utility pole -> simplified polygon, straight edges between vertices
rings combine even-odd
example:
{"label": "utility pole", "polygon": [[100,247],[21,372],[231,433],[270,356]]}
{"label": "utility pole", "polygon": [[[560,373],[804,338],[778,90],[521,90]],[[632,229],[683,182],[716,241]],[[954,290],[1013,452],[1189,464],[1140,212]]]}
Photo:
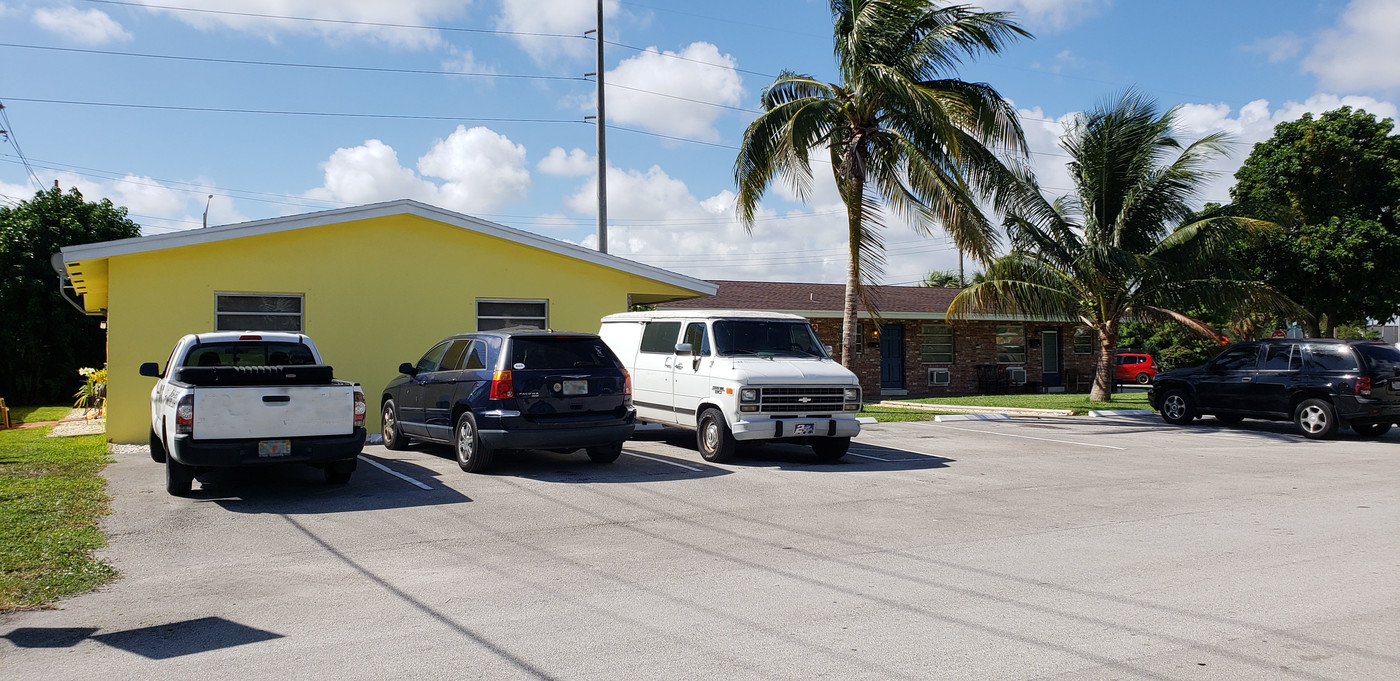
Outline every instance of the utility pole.
{"label": "utility pole", "polygon": [[598,214],[597,219],[598,241],[598,250],[603,253],[608,252],[607,237],[606,149],[604,79],[603,0],[597,0],[596,55],[596,124]]}

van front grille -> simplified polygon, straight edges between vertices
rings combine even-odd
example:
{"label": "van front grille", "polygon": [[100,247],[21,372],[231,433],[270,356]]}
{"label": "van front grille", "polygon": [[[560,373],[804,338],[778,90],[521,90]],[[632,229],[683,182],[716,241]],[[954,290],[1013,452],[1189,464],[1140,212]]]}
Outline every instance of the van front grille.
{"label": "van front grille", "polygon": [[807,387],[777,387],[759,388],[759,411],[763,413],[790,414],[811,414],[841,412],[843,408],[844,387]]}

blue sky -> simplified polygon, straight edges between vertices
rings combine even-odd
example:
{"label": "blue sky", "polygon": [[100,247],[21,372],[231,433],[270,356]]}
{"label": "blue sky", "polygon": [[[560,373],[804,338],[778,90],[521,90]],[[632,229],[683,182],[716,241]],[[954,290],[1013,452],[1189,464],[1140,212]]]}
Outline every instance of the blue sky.
{"label": "blue sky", "polygon": [[[594,25],[595,0],[163,0],[0,0],[0,94],[11,134],[0,145],[0,202],[29,198],[36,189],[16,151],[16,141],[42,185],[78,186],[90,200],[105,196],[128,208],[147,235],[199,227],[208,196],[211,225],[408,197],[571,242],[595,246],[595,130],[584,118],[594,110],[594,42],[580,36]],[[845,270],[844,212],[827,177],[805,204],[775,187],[750,235],[734,220],[732,167],[736,149],[763,87],[783,68],[833,78],[829,5],[815,0],[606,1],[606,30],[610,252],[701,278],[841,282]],[[1133,86],[1181,110],[1194,135],[1223,129],[1237,136],[1239,149],[1201,199],[1226,200],[1233,170],[1276,123],[1347,104],[1395,118],[1400,97],[1400,3],[1393,0],[995,0],[983,8],[1008,11],[1036,37],[964,67],[959,76],[992,84],[1019,108],[1042,186],[1068,187],[1056,143],[1065,119]],[[931,270],[956,268],[957,256],[942,236],[924,237],[893,223],[885,236],[890,254],[885,283],[912,283]]]}

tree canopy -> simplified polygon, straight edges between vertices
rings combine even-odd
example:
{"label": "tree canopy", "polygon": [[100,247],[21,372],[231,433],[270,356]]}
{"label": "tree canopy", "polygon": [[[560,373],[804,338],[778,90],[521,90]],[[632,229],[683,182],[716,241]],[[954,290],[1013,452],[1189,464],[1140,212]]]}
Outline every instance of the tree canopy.
{"label": "tree canopy", "polygon": [[1270,236],[1262,247],[1243,245],[1237,248],[1254,276],[1273,285],[1312,314],[1301,320],[1308,325],[1309,336],[1325,335],[1341,324],[1364,324],[1367,319],[1388,320],[1400,312],[1400,234],[1396,213],[1400,208],[1400,136],[1392,135],[1393,122],[1359,110],[1343,107],[1314,118],[1312,114],[1276,126],[1273,138],[1256,145],[1237,173],[1231,195],[1239,211],[1263,217],[1283,212],[1291,216],[1286,230]]}
{"label": "tree canopy", "polygon": [[762,94],[763,113],[747,128],[735,165],[738,215],[751,230],[761,196],[780,177],[803,199],[812,188],[812,154],[825,152],[847,212],[849,253],[843,328],[843,364],[851,363],[857,301],[863,286],[879,280],[884,259],[883,231],[886,212],[925,233],[940,225],[962,251],[986,258],[994,252],[998,233],[977,206],[980,199],[1001,207],[1001,191],[1012,179],[998,154],[1004,151],[1024,158],[1025,141],[1013,107],[988,84],[966,82],[953,76],[962,61],[997,52],[1012,40],[1030,36],[1001,12],[985,12],[961,5],[940,7],[926,0],[830,0],[840,83],[825,83],[813,77],[784,70]]}
{"label": "tree canopy", "polygon": [[65,246],[140,236],[140,226],[127,218],[127,210],[104,198],[99,203],[87,202],[76,187],[64,192],[56,186],[12,207],[0,206],[0,296],[0,395],[12,404],[67,403],[82,381],[76,370],[81,367],[102,367],[106,356],[105,332],[100,328],[101,319],[85,315],[63,299],[58,288],[58,279],[49,259]]}

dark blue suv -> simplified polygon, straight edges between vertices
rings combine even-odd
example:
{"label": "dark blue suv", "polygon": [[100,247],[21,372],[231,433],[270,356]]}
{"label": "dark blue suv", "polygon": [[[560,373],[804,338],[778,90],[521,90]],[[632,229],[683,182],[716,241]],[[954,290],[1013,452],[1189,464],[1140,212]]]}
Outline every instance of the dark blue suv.
{"label": "dark blue suv", "polygon": [[454,445],[459,466],[468,473],[485,471],[498,451],[522,449],[542,449],[565,452],[584,448],[595,463],[615,462],[636,424],[629,376],[610,348],[595,334],[514,328],[455,335],[436,344],[415,364],[400,364],[401,375],[389,382],[382,393],[382,432],[386,448],[398,450],[415,440]]}

